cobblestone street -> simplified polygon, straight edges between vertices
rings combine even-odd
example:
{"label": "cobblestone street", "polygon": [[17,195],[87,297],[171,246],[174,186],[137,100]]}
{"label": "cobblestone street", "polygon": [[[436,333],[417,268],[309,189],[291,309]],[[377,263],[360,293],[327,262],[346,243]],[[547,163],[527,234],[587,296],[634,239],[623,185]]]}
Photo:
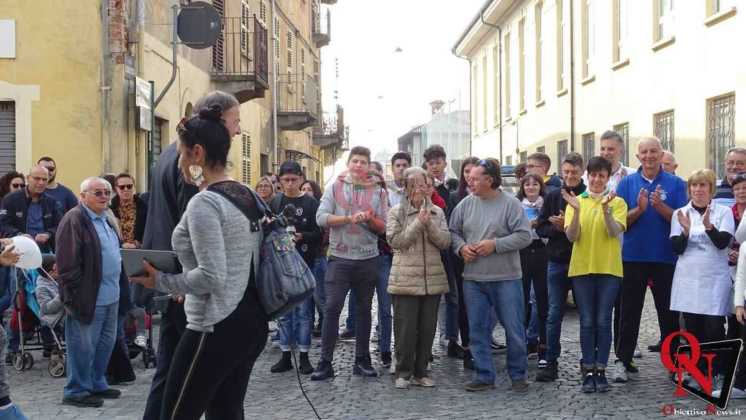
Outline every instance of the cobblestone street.
{"label": "cobblestone street", "polygon": [[[475,394],[465,392],[462,385],[470,379],[470,372],[464,372],[461,362],[446,357],[444,348],[435,343],[432,376],[438,385],[435,389],[413,388],[403,391],[394,389],[392,376],[387,373],[376,379],[365,379],[351,375],[354,341],[341,342],[335,355],[335,379],[327,382],[311,382],[306,376],[302,379],[305,390],[323,419],[475,419],[498,418],[532,419],[642,418],[663,417],[662,406],[673,403],[680,409],[705,409],[704,403],[691,397],[677,400],[673,397],[674,388],[667,380],[657,354],[647,352],[646,346],[654,343],[658,334],[652,297],[648,296],[639,346],[643,349],[643,359],[636,359],[641,373],[627,384],[613,384],[609,394],[582,394],[579,389],[578,359],[580,355],[577,312],[569,310],[563,324],[561,368],[560,379],[553,383],[533,383],[536,371],[536,360],[529,360],[529,376],[531,383],[528,394],[522,395],[509,391],[509,381],[505,373],[505,355],[495,355],[499,379],[496,390]],[[135,364],[138,377],[135,383],[120,388],[123,392],[121,400],[106,401],[101,409],[82,409],[60,405],[64,379],[54,379],[47,373],[46,362],[35,354],[36,362],[32,370],[19,373],[8,367],[13,399],[31,419],[133,419],[141,417],[154,369],[144,370],[140,358]],[[299,389],[294,371],[281,374],[270,374],[269,368],[279,357],[279,349],[268,346],[256,364],[245,402],[247,419],[313,419],[314,415]],[[746,416],[746,402],[731,401],[728,410],[742,409],[743,414],[739,418]],[[315,338],[311,358],[314,363],[318,360],[319,341]]]}

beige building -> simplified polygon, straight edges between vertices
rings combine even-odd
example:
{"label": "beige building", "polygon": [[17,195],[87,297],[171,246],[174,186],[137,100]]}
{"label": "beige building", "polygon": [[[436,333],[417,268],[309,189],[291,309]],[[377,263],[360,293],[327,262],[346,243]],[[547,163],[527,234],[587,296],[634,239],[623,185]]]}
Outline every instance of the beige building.
{"label": "beige building", "polygon": [[634,1],[630,0],[532,0],[528,1],[488,0],[465,30],[453,49],[453,53],[469,61],[471,72],[471,106],[472,150],[475,155],[500,157],[504,164],[517,164],[533,152],[543,151],[552,158],[555,172],[557,163],[568,151],[577,151],[587,157],[598,153],[600,134],[614,128],[627,142],[626,164],[637,167],[636,144],[642,136],[656,135],[680,162],[679,173],[685,175],[698,168],[715,168],[721,176],[725,151],[732,146],[746,146],[746,118],[737,118],[737,98],[746,98],[746,57],[739,53],[738,41],[746,39],[746,16],[743,2],[732,0],[683,1],[679,0]]}
{"label": "beige building", "polygon": [[[14,168],[25,172],[42,155],[51,155],[59,162],[61,182],[75,186],[86,176],[127,171],[135,175],[140,190],[147,189],[148,172],[163,148],[176,139],[175,127],[203,94],[216,89],[235,94],[241,103],[241,136],[235,137],[230,156],[232,176],[253,185],[263,173],[275,171],[278,164],[287,159],[298,159],[310,179],[323,180],[323,166],[335,160],[346,143],[343,110],[326,115],[321,108],[321,48],[330,42],[330,6],[336,0],[212,0],[222,25],[216,46],[198,50],[179,43],[173,53],[174,12],[193,6],[190,0],[87,0],[71,4],[53,1],[0,0],[0,173]],[[151,131],[148,105],[148,81],[154,81],[155,98],[160,97]]]}

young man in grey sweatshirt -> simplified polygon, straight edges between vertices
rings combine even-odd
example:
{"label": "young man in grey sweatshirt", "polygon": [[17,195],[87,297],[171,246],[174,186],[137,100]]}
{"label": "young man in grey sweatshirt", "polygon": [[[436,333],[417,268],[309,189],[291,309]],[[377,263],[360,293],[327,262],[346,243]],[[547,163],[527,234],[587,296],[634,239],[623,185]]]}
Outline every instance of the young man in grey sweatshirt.
{"label": "young man in grey sweatshirt", "polygon": [[348,170],[339,176],[324,192],[316,216],[318,227],[330,229],[330,257],[325,280],[326,292],[326,305],[322,333],[322,350],[321,359],[310,379],[322,380],[335,376],[331,365],[335,345],[338,337],[339,319],[348,290],[354,289],[356,300],[356,356],[353,374],[367,376],[377,376],[377,371],[372,367],[369,349],[372,299],[377,280],[378,235],[385,232],[385,222],[388,209],[386,190],[372,179],[369,172],[370,152],[367,148],[357,146],[350,151],[347,164]]}
{"label": "young man in grey sweatshirt", "polygon": [[529,245],[531,241],[530,225],[518,200],[502,192],[499,188],[501,182],[499,164],[495,159],[482,160],[469,172],[469,186],[473,194],[463,199],[452,213],[450,223],[453,251],[464,260],[464,299],[467,307],[470,333],[470,344],[475,366],[475,378],[465,386],[467,391],[480,391],[494,388],[496,373],[490,350],[491,332],[488,311],[495,310],[505,330],[507,342],[507,368],[512,384],[512,389],[517,392],[526,392],[527,354],[524,323],[522,277],[519,250]]}

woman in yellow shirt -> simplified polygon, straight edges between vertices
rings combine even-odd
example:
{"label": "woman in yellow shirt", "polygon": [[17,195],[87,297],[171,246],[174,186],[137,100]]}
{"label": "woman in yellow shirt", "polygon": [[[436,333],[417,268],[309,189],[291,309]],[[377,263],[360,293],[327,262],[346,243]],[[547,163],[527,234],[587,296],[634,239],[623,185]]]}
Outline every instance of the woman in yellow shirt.
{"label": "woman in yellow shirt", "polygon": [[588,190],[579,196],[563,191],[563,197],[568,203],[565,218],[565,233],[573,245],[568,275],[572,279],[573,293],[580,317],[580,334],[583,378],[582,392],[606,392],[610,388],[605,373],[612,341],[612,311],[622,278],[621,235],[626,228],[627,205],[625,201],[617,197],[614,191],[607,191],[607,184],[612,168],[611,163],[600,157],[592,157],[587,164]]}

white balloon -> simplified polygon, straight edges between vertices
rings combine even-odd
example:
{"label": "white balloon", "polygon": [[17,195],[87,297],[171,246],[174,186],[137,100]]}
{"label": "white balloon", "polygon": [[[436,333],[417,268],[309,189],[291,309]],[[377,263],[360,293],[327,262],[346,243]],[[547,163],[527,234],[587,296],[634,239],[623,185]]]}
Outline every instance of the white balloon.
{"label": "white balloon", "polygon": [[15,246],[14,251],[20,255],[20,257],[15,266],[24,269],[36,269],[40,267],[42,263],[42,257],[40,249],[34,240],[25,236],[17,236],[12,238],[14,246]]}

